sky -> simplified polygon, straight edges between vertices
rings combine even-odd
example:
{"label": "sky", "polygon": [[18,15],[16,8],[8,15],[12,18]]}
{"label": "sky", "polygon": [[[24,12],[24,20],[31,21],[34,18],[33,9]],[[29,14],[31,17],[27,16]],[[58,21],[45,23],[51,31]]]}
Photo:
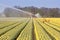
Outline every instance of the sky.
{"label": "sky", "polygon": [[[54,8],[60,8],[60,0],[0,0],[0,4],[7,5],[10,6],[14,7],[15,6],[25,7],[26,6],[34,6],[40,8],[41,7]],[[3,7],[1,7],[1,5],[0,6],[0,10],[3,9],[5,8]]]}
{"label": "sky", "polygon": [[32,6],[39,7],[43,7],[56,8],[56,7],[60,8],[60,0],[0,0],[0,4],[8,5],[11,6],[15,6],[15,5],[23,7],[28,6]]}

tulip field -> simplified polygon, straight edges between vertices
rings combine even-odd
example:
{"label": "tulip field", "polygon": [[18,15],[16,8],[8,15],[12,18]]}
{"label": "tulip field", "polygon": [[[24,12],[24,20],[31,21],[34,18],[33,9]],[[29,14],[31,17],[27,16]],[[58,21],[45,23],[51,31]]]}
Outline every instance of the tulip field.
{"label": "tulip field", "polygon": [[0,40],[60,40],[60,18],[0,18]]}

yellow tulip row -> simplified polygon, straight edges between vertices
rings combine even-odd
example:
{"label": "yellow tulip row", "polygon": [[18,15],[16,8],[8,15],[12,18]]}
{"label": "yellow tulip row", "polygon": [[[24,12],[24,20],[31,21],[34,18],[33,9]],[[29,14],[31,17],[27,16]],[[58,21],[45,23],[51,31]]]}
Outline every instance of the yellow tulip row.
{"label": "yellow tulip row", "polygon": [[21,33],[17,39],[18,40],[32,40],[32,27],[33,29],[32,24],[32,19],[31,19],[24,29]]}
{"label": "yellow tulip row", "polygon": [[[55,27],[55,23],[54,25],[50,24],[48,24],[52,22],[48,22],[44,21],[44,23],[39,20],[41,19],[36,19],[41,27],[42,27],[43,27],[44,31],[45,30],[44,34],[46,32],[49,37],[50,37],[50,40],[60,40],[60,28],[56,26]],[[49,38],[48,39],[46,35],[45,35],[47,39],[45,40],[48,40]],[[57,20],[59,20],[58,18]],[[43,29],[41,28],[39,28],[41,29]],[[51,21],[52,21],[52,20],[51,19]],[[57,21],[56,20],[56,22],[57,22]],[[41,33],[41,32],[40,31],[40,33]],[[42,35],[43,37],[43,34]]]}
{"label": "yellow tulip row", "polygon": [[[0,24],[0,40],[60,40],[60,18],[21,18],[20,21],[1,21]],[[19,20],[19,19],[18,18],[18,20]]]}
{"label": "yellow tulip row", "polygon": [[[20,34],[19,30],[20,32],[21,30],[24,26],[28,20],[26,22],[26,19],[24,19],[22,20],[20,21],[22,22],[17,22],[17,23],[8,27],[4,28],[0,30],[0,40],[9,40],[16,39],[14,38],[18,35],[15,35],[19,32]],[[24,22],[22,21],[24,20]]]}

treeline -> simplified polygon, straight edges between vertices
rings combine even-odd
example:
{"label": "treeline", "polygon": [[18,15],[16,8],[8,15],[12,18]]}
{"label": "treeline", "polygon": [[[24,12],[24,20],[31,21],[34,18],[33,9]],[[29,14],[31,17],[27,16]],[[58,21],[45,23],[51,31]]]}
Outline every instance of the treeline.
{"label": "treeline", "polygon": [[38,13],[43,17],[60,17],[60,9],[58,8],[47,8],[43,7],[39,8],[33,6],[29,7],[25,7],[13,6],[16,8],[26,11],[33,13],[34,15]]}

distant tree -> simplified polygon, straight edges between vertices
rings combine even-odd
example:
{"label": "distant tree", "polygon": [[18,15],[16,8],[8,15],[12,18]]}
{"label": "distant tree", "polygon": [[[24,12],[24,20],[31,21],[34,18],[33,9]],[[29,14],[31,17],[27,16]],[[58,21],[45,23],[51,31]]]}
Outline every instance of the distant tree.
{"label": "distant tree", "polygon": [[37,13],[38,13],[43,17],[60,17],[60,9],[58,8],[47,8],[43,7],[39,8],[33,6],[27,7],[22,7],[16,6],[14,7],[25,11],[26,11],[30,12],[35,15]]}

